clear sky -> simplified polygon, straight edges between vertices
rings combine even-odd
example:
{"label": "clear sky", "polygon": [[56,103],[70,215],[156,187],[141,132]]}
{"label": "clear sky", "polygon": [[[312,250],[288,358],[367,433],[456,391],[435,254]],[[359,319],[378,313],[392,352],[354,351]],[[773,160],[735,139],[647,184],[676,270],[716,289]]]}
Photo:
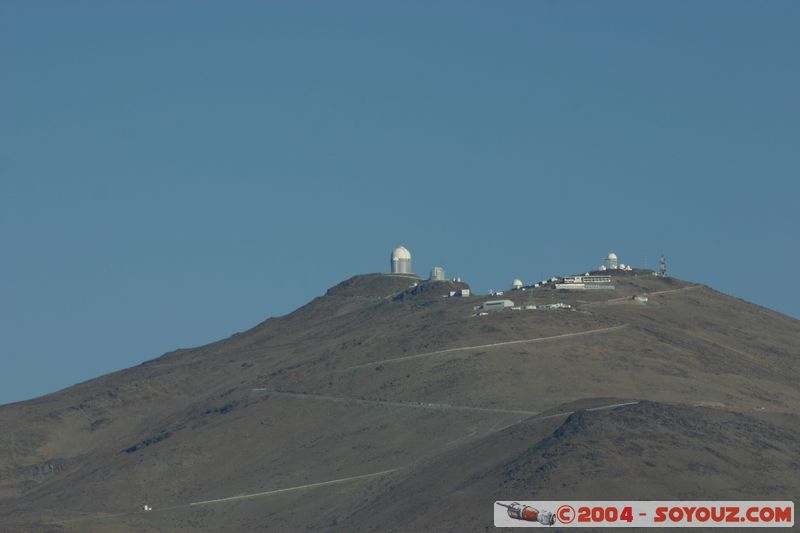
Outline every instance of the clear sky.
{"label": "clear sky", "polygon": [[793,279],[800,259],[800,67],[800,3],[737,1],[303,2],[130,1],[62,2],[3,0],[0,11],[0,403],[30,398],[182,348],[219,339],[296,308],[352,274],[387,270],[390,249],[402,243],[413,252],[415,271],[425,274],[436,264],[482,291],[507,287],[515,276],[527,281],[594,268],[609,250],[635,266],[655,268],[660,252],[667,256],[670,273],[800,318],[800,290]]}

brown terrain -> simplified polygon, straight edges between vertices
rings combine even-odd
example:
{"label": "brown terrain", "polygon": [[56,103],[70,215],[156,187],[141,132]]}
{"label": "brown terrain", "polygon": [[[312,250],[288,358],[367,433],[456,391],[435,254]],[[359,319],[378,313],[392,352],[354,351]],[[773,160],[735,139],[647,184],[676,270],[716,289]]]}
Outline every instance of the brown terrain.
{"label": "brown terrain", "polygon": [[[429,281],[412,288],[412,277],[375,274],[352,277],[297,310],[210,345],[172,352],[133,368],[110,374],[31,401],[0,406],[0,531],[163,532],[184,531],[491,531],[495,500],[732,499],[798,500],[800,491],[800,321],[698,285],[639,271],[614,273],[615,291],[560,292],[549,286],[504,294],[518,305],[564,302],[573,310],[506,310],[476,317],[472,307],[492,297],[446,298],[441,296],[465,284]],[[646,304],[631,298],[648,294]]]}

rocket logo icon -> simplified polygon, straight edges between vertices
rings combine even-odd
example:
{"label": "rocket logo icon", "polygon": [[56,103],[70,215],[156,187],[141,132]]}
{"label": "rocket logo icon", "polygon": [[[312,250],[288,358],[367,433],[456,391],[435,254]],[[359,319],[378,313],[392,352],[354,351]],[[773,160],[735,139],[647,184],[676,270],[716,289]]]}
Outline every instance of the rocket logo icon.
{"label": "rocket logo icon", "polygon": [[519,504],[517,501],[510,504],[505,504],[500,502],[496,502],[497,505],[504,507],[507,509],[508,516],[514,519],[532,522],[537,522],[543,525],[552,526],[555,522],[556,518],[554,514],[548,511],[542,510],[541,511],[533,507]]}

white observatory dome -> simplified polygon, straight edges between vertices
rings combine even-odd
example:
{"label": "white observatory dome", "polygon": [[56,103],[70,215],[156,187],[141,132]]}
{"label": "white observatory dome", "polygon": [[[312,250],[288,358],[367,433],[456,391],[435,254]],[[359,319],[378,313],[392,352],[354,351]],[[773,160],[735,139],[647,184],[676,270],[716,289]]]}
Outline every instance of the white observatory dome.
{"label": "white observatory dome", "polygon": [[523,286],[523,284],[521,280],[519,279],[514,279],[512,283],[512,287],[515,289],[521,289]]}
{"label": "white observatory dome", "polygon": [[408,249],[403,246],[399,246],[393,250],[392,255],[392,260],[411,260],[411,255]]}
{"label": "white observatory dome", "polygon": [[607,269],[618,269],[618,256],[614,252],[610,252],[607,256],[602,263]]}
{"label": "white observatory dome", "polygon": [[411,252],[403,246],[397,246],[392,252],[390,262],[391,273],[400,274],[412,274],[411,261]]}

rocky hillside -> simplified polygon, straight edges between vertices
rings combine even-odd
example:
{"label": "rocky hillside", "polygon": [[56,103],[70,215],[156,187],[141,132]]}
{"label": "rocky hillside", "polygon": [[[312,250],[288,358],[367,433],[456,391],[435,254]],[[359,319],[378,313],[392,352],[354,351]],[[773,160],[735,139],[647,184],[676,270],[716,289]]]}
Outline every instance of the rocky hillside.
{"label": "rocky hillside", "polygon": [[[448,297],[467,285],[377,274],[353,277],[292,313],[210,345],[170,353],[133,368],[110,374],[40,398],[0,407],[0,531],[352,531],[491,530],[495,499],[797,499],[800,489],[800,322],[702,286],[637,271],[614,273],[615,291],[557,291],[551,286],[505,293],[520,309],[478,315],[473,308],[489,297]],[[524,307],[561,302],[571,309],[528,310]]]}

